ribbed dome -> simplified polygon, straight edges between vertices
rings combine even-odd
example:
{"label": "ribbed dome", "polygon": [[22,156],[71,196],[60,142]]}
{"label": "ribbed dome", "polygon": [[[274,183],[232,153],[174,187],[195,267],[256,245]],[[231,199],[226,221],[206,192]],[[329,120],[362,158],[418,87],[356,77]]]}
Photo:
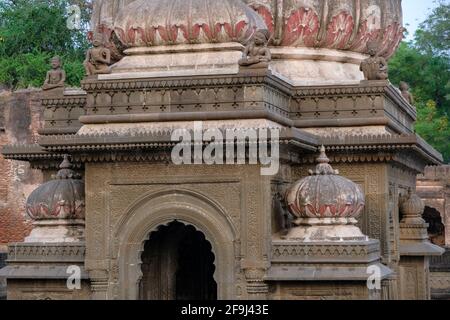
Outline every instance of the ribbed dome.
{"label": "ribbed dome", "polygon": [[[328,218],[343,218],[350,219],[357,218],[362,211],[365,205],[365,200],[364,195],[360,187],[350,180],[338,175],[337,171],[333,170],[325,153],[325,148],[321,147],[321,156],[317,159],[318,164],[314,172],[310,172],[311,176],[304,178],[293,185],[288,191],[286,199],[290,211],[297,219],[308,219],[315,218],[319,219]],[[348,221],[349,222],[356,222],[356,220]]]}
{"label": "ribbed dome", "polygon": [[266,29],[265,23],[259,15],[240,0],[136,0],[122,9],[114,21],[114,30],[121,43],[126,47],[139,47],[169,45],[186,44],[239,42],[243,44],[249,40],[257,29]]}
{"label": "ribbed dome", "polygon": [[84,182],[81,180],[81,176],[71,169],[71,164],[66,156],[54,180],[45,183],[32,192],[27,201],[26,206],[28,215],[34,220],[55,219],[84,219],[85,215],[85,193]]}
{"label": "ribbed dome", "polygon": [[264,19],[273,37],[273,44],[280,46],[320,48],[346,50],[366,54],[368,42],[376,40],[379,44],[379,54],[386,57],[392,56],[403,37],[402,14],[401,0],[279,0],[243,0],[257,11]]}
{"label": "ribbed dome", "polygon": [[399,206],[400,212],[402,215],[402,222],[409,223],[425,223],[422,217],[425,207],[423,200],[410,188],[407,195],[400,198],[400,202]]}

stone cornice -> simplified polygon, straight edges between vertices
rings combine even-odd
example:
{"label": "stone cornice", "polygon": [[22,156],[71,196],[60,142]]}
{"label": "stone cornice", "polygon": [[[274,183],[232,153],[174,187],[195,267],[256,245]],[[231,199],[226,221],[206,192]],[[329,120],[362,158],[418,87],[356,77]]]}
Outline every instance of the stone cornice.
{"label": "stone cornice", "polygon": [[292,86],[269,72],[264,74],[252,74],[222,75],[217,75],[213,77],[209,76],[190,76],[174,77],[150,79],[105,80],[89,79],[82,81],[82,88],[88,92],[97,91],[121,91],[134,90],[157,89],[161,90],[174,88],[197,87],[233,86],[252,85],[260,85],[267,84],[276,88],[288,94],[292,94]]}
{"label": "stone cornice", "polygon": [[79,106],[84,107],[86,103],[86,93],[84,94],[70,95],[66,95],[62,97],[54,98],[45,98],[45,96],[42,100],[42,106],[47,107],[62,107]]}
{"label": "stone cornice", "polygon": [[[442,159],[438,153],[415,135],[379,135],[328,137],[318,137],[294,128],[288,128],[280,131],[281,152],[288,152],[292,156],[281,156],[284,160],[307,164],[314,164],[316,156],[315,152],[320,145],[325,145],[329,154],[330,160],[334,163],[375,163],[396,162],[407,168],[417,172],[422,172],[425,166],[431,164],[440,164]],[[18,146],[7,146],[3,147],[3,153],[7,159],[24,160],[32,161],[36,164],[43,161],[54,161],[62,158],[65,153],[74,154],[74,162],[85,161],[102,161],[106,161],[123,159],[131,161],[134,156],[125,154],[132,150],[136,159],[159,160],[171,160],[165,155],[152,156],[152,153],[168,153],[177,142],[170,141],[172,131],[167,129],[141,133],[132,136],[112,134],[76,135],[64,135],[42,136],[39,141],[40,145]],[[417,157],[418,154],[420,162],[412,161],[410,157]],[[83,159],[79,158],[77,154],[84,154]],[[105,156],[113,152],[114,156]],[[46,165],[42,163],[38,166]]]}
{"label": "stone cornice", "polygon": [[375,135],[357,136],[351,135],[339,137],[323,137],[319,139],[319,143],[323,144],[332,152],[368,152],[381,151],[388,152],[406,150],[411,150],[420,154],[427,162],[438,165],[442,163],[443,161],[442,155],[416,134],[412,134],[408,135]]}
{"label": "stone cornice", "polygon": [[55,157],[54,153],[47,152],[43,147],[37,144],[31,144],[29,145],[7,145],[3,146],[1,152],[5,159],[24,160],[30,160],[34,158],[45,159],[50,159]]}

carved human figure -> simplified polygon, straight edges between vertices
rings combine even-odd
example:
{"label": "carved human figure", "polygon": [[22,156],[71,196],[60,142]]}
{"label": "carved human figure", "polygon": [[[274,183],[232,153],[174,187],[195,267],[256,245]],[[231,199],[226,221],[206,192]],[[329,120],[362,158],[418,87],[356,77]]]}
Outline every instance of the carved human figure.
{"label": "carved human figure", "polygon": [[365,80],[388,80],[388,64],[385,58],[379,56],[377,52],[378,50],[378,45],[374,42],[368,42],[368,54],[371,56],[365,60],[361,64],[360,69],[364,74]]}
{"label": "carved human figure", "polygon": [[401,92],[401,93],[404,98],[409,104],[414,105],[414,99],[412,95],[409,91],[409,85],[405,82],[400,82],[399,88]]}
{"label": "carved human figure", "polygon": [[255,34],[253,40],[245,49],[243,56],[243,58],[239,60],[239,65],[244,67],[257,68],[267,68],[271,59],[271,54],[269,48],[267,47],[270,36],[268,30],[258,30]]}
{"label": "carved human figure", "polygon": [[65,82],[66,78],[66,74],[65,72],[61,67],[61,59],[56,56],[52,58],[51,62],[52,70],[48,71],[46,77],[46,79],[42,88],[45,91],[51,90],[59,88],[60,89],[64,89]]}
{"label": "carved human figure", "polygon": [[108,74],[112,72],[109,66],[111,63],[111,53],[109,49],[104,47],[101,36],[97,34],[94,38],[93,43],[93,48],[91,48],[87,51],[86,58],[84,64],[87,75]]}

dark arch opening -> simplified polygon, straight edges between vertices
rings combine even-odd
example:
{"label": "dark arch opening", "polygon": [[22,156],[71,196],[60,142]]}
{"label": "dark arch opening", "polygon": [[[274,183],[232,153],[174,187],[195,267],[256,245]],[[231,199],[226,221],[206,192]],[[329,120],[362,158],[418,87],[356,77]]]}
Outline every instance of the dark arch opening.
{"label": "dark arch opening", "polygon": [[214,279],[215,265],[214,266],[215,257],[212,251],[212,246],[206,239],[203,233],[188,225],[175,221],[168,225],[159,227],[157,231],[151,233],[149,240],[145,244],[144,251],[142,255],[142,269],[143,275],[140,285],[140,300],[217,300],[217,285]]}
{"label": "dark arch opening", "polygon": [[428,231],[431,243],[441,246],[445,246],[445,226],[443,223],[442,218],[440,212],[433,208],[426,206],[423,215],[424,220],[429,224]]}

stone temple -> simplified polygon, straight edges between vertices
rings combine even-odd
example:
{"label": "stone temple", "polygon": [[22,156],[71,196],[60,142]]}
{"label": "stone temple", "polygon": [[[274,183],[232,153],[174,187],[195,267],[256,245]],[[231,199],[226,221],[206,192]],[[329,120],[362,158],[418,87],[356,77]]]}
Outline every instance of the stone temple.
{"label": "stone temple", "polygon": [[[54,59],[43,90],[44,121],[37,144],[7,145],[2,152],[7,159],[25,161],[42,172],[46,181],[30,194],[24,209],[33,220],[33,229],[24,242],[9,244],[7,264],[0,274],[7,278],[8,299],[201,299],[371,299],[376,300],[431,299],[430,260],[440,257],[445,250],[430,242],[423,214],[425,203],[416,193],[416,177],[428,167],[442,164],[442,156],[415,133],[416,109],[408,98],[389,82],[387,64],[403,37],[401,0],[187,0],[98,0],[94,2],[91,37],[93,46],[86,54],[86,76],[79,90],[64,88],[65,74],[58,59]],[[439,276],[450,284],[448,273]]]}

